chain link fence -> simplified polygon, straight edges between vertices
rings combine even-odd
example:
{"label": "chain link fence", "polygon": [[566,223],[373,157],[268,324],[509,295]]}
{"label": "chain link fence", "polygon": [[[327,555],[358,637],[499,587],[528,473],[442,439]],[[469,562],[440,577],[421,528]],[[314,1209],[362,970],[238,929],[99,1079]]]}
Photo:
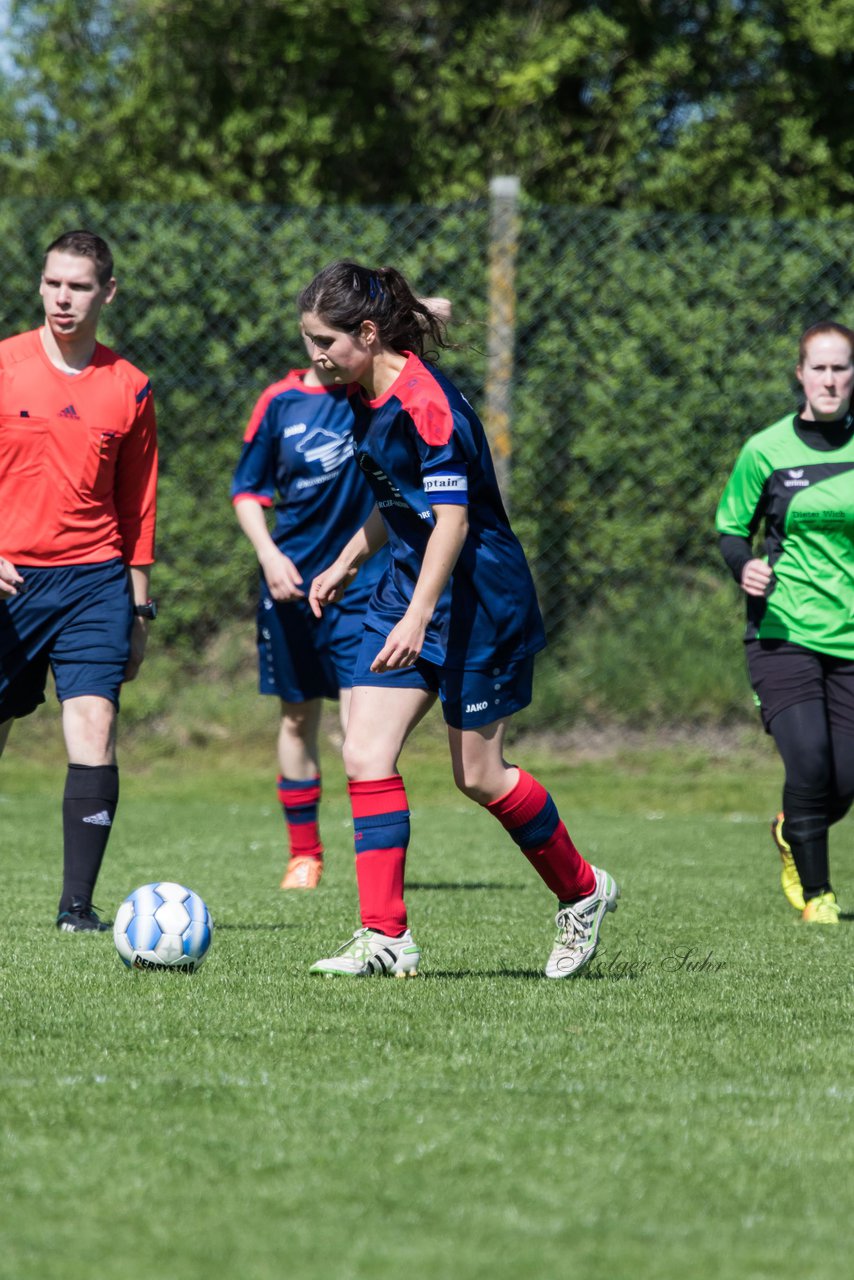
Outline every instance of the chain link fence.
{"label": "chain link fence", "polygon": [[24,200],[0,201],[0,226],[6,251],[3,333],[40,323],[38,280],[43,247],[62,230],[85,225],[106,236],[115,251],[119,296],[106,314],[103,338],[152,375],[161,430],[162,473],[157,591],[163,605],[157,633],[189,661],[228,621],[251,615],[256,583],[249,554],[230,511],[227,488],[246,420],[258,393],[292,366],[304,364],[294,301],[299,288],[325,263],[341,256],[402,269],[421,293],[449,295],[454,302],[453,347],[441,361],[488,423],[512,519],[532,562],[550,638],[536,715],[558,728],[580,718],[629,722],[722,721],[749,713],[738,649],[742,606],[719,561],[712,521],[717,498],[743,439],[797,405],[794,374],[799,333],[809,324],[832,317],[853,325],[854,221],[786,221],[615,212],[529,204],[504,189],[504,206],[488,201],[441,207],[279,207],[202,203],[177,206]]}

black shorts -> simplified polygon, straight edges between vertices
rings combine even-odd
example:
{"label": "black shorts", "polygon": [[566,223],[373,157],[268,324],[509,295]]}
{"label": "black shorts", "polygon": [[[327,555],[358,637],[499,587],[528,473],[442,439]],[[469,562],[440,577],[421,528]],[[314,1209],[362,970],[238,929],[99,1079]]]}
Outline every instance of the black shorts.
{"label": "black shorts", "polygon": [[829,725],[854,735],[854,661],[817,652],[785,640],[749,640],[745,646],[750,680],[766,732],[770,732],[771,721],[780,712],[799,703],[819,700],[825,704]]}

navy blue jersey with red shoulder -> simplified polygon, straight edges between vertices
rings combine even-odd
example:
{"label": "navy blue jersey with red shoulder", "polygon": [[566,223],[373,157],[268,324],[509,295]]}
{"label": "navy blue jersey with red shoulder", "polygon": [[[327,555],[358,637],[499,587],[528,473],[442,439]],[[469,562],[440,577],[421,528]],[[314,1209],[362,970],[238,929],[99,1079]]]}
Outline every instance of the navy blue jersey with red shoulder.
{"label": "navy blue jersey with red shoulder", "polygon": [[483,426],[466,398],[439,370],[408,352],[405,366],[387,392],[371,402],[360,389],[351,395],[357,460],[370,483],[389,536],[391,560],[373,596],[365,619],[366,625],[387,635],[408,607],[435,521],[433,507],[443,503],[466,504],[469,526],[464,546],[429,626],[422,651],[423,658],[450,669],[482,668],[539,651],[546,641],[529,566],[505,512]]}
{"label": "navy blue jersey with red shoulder", "polygon": [[[276,520],[271,534],[278,547],[295,563],[303,578],[306,592],[311,579],[334,560],[339,551],[367,519],[374,506],[373,495],[354,459],[353,418],[345,387],[308,386],[303,381],[304,371],[294,371],[265,390],[256,404],[244,434],[243,447],[231,483],[232,502],[249,498],[268,508],[275,506]],[[385,564],[386,554],[381,553],[366,564],[347,593],[350,606],[357,595],[369,596]]]}

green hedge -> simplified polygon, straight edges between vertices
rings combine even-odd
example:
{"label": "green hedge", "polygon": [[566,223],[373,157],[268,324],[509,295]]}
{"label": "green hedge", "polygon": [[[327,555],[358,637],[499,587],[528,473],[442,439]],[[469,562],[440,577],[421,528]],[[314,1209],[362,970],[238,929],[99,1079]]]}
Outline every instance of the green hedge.
{"label": "green hedge", "polygon": [[[660,629],[649,628],[649,662],[637,659],[651,602],[659,619],[668,599],[674,627],[686,624],[678,599],[699,600],[724,580],[712,527],[715,503],[742,440],[792,406],[796,341],[805,325],[834,315],[851,324],[853,226],[850,222],[779,222],[607,212],[523,205],[517,276],[518,298],[511,479],[508,497],[514,523],[532,560],[555,654],[570,661],[582,635],[620,645],[648,684],[669,676],[674,655],[661,653]],[[232,515],[227,492],[245,421],[262,388],[303,358],[293,301],[301,285],[325,262],[343,256],[402,267],[422,293],[446,293],[455,301],[454,346],[442,362],[476,406],[482,405],[487,362],[487,281],[489,210],[485,201],[448,207],[302,208],[203,203],[178,206],[10,200],[0,202],[0,228],[6,249],[3,332],[39,324],[38,276],[42,249],[59,231],[86,224],[112,241],[120,293],[106,317],[103,338],[152,375],[160,423],[162,472],[156,589],[163,605],[157,636],[173,651],[189,659],[234,617],[250,617],[255,589],[253,559]],[[670,712],[706,714],[704,696],[697,691]],[[738,600],[726,597],[732,616],[726,630],[737,633]],[[649,696],[642,705],[665,718],[669,711]]]}

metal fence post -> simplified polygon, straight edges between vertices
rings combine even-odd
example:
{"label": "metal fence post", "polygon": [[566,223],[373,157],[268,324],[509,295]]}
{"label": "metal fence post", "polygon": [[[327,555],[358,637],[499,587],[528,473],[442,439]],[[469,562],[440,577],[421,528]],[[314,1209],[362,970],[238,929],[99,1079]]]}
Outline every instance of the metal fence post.
{"label": "metal fence post", "polygon": [[489,304],[488,321],[488,359],[485,404],[485,426],[492,451],[498,480],[505,503],[509,503],[509,487],[512,446],[511,423],[511,395],[513,371],[516,303],[515,274],[519,235],[519,211],[520,179],[515,176],[495,176],[490,181]]}

